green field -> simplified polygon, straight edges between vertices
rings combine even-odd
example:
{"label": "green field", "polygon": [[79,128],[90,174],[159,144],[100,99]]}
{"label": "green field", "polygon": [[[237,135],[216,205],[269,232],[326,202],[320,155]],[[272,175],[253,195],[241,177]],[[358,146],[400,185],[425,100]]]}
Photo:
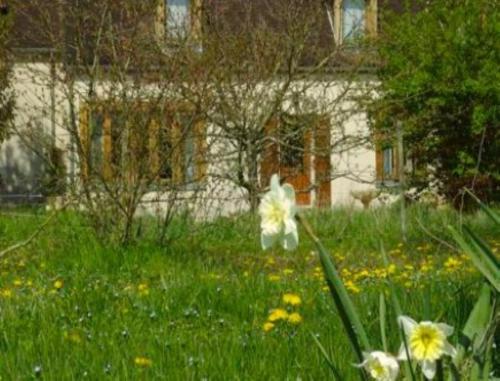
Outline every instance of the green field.
{"label": "green field", "polygon": [[[145,221],[143,239],[133,246],[120,248],[100,244],[83,217],[67,212],[62,214],[31,244],[3,258],[0,263],[0,375],[2,380],[83,380],[115,379],[120,380],[318,380],[331,378],[331,374],[311,335],[316,335],[347,380],[356,378],[355,360],[324,282],[312,243],[301,233],[299,249],[291,254],[280,249],[264,252],[259,247],[259,219],[248,215],[203,225],[174,222],[168,244],[160,246],[155,243]],[[380,292],[387,292],[389,279],[395,283],[406,314],[418,320],[428,319],[444,321],[458,328],[464,324],[481,284],[480,278],[464,255],[452,250],[446,225],[459,223],[460,217],[455,212],[413,207],[408,210],[408,238],[406,244],[401,238],[397,210],[315,212],[307,216],[332,255],[361,315],[373,342],[380,347],[378,312]],[[4,211],[0,218],[0,240],[2,249],[27,237],[47,216],[44,212],[23,211]],[[500,237],[483,213],[463,217],[473,229],[490,243],[496,253],[500,250]],[[271,310],[277,308],[299,313],[302,322],[279,321],[266,333],[263,328]],[[389,307],[389,321],[394,325],[388,332],[389,347],[396,351],[400,345],[394,313]],[[297,306],[286,305],[281,298],[287,293],[297,294],[302,302]],[[381,241],[391,257],[392,266],[384,266],[379,250]]]}

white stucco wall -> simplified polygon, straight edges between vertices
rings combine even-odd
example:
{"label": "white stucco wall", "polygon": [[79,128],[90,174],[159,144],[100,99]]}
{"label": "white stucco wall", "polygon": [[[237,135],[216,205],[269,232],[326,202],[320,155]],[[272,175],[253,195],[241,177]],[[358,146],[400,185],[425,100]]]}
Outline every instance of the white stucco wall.
{"label": "white stucco wall", "polygon": [[[0,146],[0,173],[4,182],[0,187],[0,193],[14,195],[40,193],[40,180],[43,173],[43,162],[38,155],[44,152],[33,152],[45,145],[47,139],[53,139],[52,132],[55,131],[56,146],[64,150],[68,175],[73,170],[78,171],[78,165],[72,160],[72,149],[68,128],[69,112],[64,89],[59,86],[51,88],[51,73],[49,64],[39,63],[27,63],[14,65],[12,85],[16,95],[16,104],[15,125],[18,132],[28,131],[39,135],[39,145],[34,147],[26,147],[18,136],[13,136]],[[356,110],[353,102],[342,101],[338,108],[338,112],[330,116],[333,152],[331,156],[332,176],[331,198],[332,206],[350,204],[362,205],[353,199],[350,192],[354,190],[374,188],[375,172],[375,153],[369,146],[359,146],[346,151],[344,146],[336,144],[345,135],[366,135],[368,131],[365,114]],[[227,215],[237,213],[248,208],[243,191],[230,182],[222,179],[220,175],[232,169],[229,161],[224,163],[210,164],[208,170],[209,178],[198,193],[195,204],[188,206],[198,214],[204,216]],[[321,109],[344,94],[347,86],[353,85],[340,80],[307,85],[307,95],[313,106],[302,105],[305,111],[321,113]],[[157,212],[162,200],[168,199],[169,195],[156,192],[151,192],[145,196],[140,212],[148,214]],[[216,157],[220,156],[218,151],[226,149],[223,141],[213,144],[209,143],[210,151],[208,156]],[[103,95],[109,92],[110,84],[102,83],[96,89],[97,94]],[[83,82],[76,85],[76,93],[85,94],[87,85]],[[54,100],[55,118],[51,118],[52,100]],[[189,199],[189,190],[179,197]],[[62,73],[56,69],[56,77]],[[369,77],[359,82],[370,81]],[[298,83],[298,87],[305,85]],[[37,139],[30,139],[36,143]]]}
{"label": "white stucco wall", "polygon": [[[29,148],[18,135],[18,131],[24,130],[29,127],[41,132],[50,132],[51,118],[46,113],[47,105],[50,101],[50,88],[46,81],[49,77],[50,68],[47,64],[33,63],[14,64],[11,83],[15,96],[15,115],[13,123],[15,128],[10,137],[0,146],[0,173],[2,180],[0,187],[0,193],[13,198],[21,197],[26,194],[33,195],[40,194],[40,177],[43,172],[43,162],[33,149]],[[35,150],[39,147],[33,146]]]}

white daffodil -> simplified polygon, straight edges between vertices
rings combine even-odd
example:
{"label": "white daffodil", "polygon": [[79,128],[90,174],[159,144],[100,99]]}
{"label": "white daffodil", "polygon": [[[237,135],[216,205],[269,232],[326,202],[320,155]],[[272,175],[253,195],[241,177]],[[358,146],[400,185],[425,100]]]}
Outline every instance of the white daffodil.
{"label": "white daffodil", "polygon": [[456,349],[447,341],[447,337],[453,334],[453,327],[446,324],[427,321],[423,321],[419,323],[406,316],[398,316],[398,323],[402,326],[406,336],[406,343],[408,348],[406,349],[404,343],[402,344],[398,358],[402,360],[414,359],[421,364],[423,373],[427,379],[433,379],[436,372],[436,361],[444,355],[449,355],[454,357],[456,353]]}
{"label": "white daffodil", "polygon": [[366,371],[374,380],[381,381],[393,381],[397,378],[399,371],[399,365],[396,359],[391,355],[381,351],[374,351],[370,352],[364,352],[363,355],[364,361],[360,364],[356,366],[363,367]]}
{"label": "white daffodil", "polygon": [[261,224],[261,243],[264,250],[271,247],[278,239],[285,250],[294,250],[298,244],[298,238],[297,225],[295,219],[296,210],[295,197],[295,192],[292,186],[288,184],[280,185],[278,176],[274,174],[271,179],[270,187],[270,191],[265,194],[262,199],[259,208],[259,213],[262,219]]}

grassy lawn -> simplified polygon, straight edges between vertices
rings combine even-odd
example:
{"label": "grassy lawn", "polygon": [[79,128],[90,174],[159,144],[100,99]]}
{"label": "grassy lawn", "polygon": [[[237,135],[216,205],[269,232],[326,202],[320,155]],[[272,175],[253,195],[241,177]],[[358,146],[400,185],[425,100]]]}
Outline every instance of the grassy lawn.
{"label": "grassy lawn", "polygon": [[[137,245],[124,249],[100,245],[83,219],[76,214],[64,213],[32,243],[0,261],[0,375],[2,380],[23,380],[39,378],[49,380],[113,379],[124,380],[230,380],[318,380],[332,377],[311,336],[316,335],[339,368],[352,379],[356,376],[355,361],[328,292],[311,242],[302,233],[299,250],[290,254],[279,249],[263,252],[259,247],[259,220],[251,216],[219,220],[210,225],[175,225],[169,245],[157,246],[145,230],[145,238]],[[381,348],[378,317],[380,292],[388,291],[388,278],[395,282],[405,313],[417,319],[441,320],[460,328],[467,317],[480,285],[480,278],[466,258],[450,249],[446,224],[458,224],[459,216],[453,212],[413,207],[409,211],[408,241],[403,244],[399,230],[397,210],[317,212],[308,216],[329,249],[362,316],[373,343]],[[3,248],[28,236],[47,216],[43,213],[5,213],[0,216],[0,241]],[[498,252],[500,248],[499,236],[483,214],[463,217]],[[279,320],[267,333],[262,327],[275,307],[299,313],[303,320],[295,324]],[[388,337],[391,349],[397,350],[400,343],[393,311],[389,308],[389,320],[394,323]],[[297,306],[286,305],[281,298],[287,293],[297,294],[302,302]],[[394,264],[384,267],[379,251],[382,241]],[[431,239],[429,232],[441,241]]]}

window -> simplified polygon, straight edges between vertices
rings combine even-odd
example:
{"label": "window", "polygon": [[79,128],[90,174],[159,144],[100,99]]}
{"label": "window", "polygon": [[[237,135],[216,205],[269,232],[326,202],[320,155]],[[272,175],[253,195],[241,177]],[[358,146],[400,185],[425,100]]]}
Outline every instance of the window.
{"label": "window", "polygon": [[280,126],[280,164],[287,167],[292,167],[300,171],[303,167],[304,145],[304,122],[303,118],[286,114],[282,114]]}
{"label": "window", "polygon": [[190,0],[165,0],[166,28],[167,35],[177,37],[186,37],[189,31],[190,27]]}
{"label": "window", "polygon": [[342,36],[344,41],[354,40],[363,36],[365,27],[365,0],[343,0],[342,13]]}
{"label": "window", "polygon": [[103,156],[104,138],[103,133],[104,125],[104,119],[102,114],[93,112],[90,117],[89,125],[90,141],[90,156],[89,165],[92,170],[98,171],[102,171],[103,163]]}
{"label": "window", "polygon": [[369,36],[373,37],[377,35],[378,23],[378,0],[333,0],[334,8],[333,17],[335,40],[337,44],[348,43],[353,43],[355,40],[365,36]]}
{"label": "window", "polygon": [[393,174],[393,151],[392,147],[388,147],[383,150],[383,178],[388,179],[392,178]]}
{"label": "window", "polygon": [[176,184],[191,184],[203,179],[205,175],[205,164],[204,160],[206,144],[203,124],[188,112],[175,112],[175,120],[165,113],[169,112],[150,108],[146,103],[134,103],[126,107],[103,103],[97,106],[82,108],[80,119],[83,153],[82,172],[83,178],[96,177],[116,181],[131,179],[137,179],[149,181],[171,181]]}

